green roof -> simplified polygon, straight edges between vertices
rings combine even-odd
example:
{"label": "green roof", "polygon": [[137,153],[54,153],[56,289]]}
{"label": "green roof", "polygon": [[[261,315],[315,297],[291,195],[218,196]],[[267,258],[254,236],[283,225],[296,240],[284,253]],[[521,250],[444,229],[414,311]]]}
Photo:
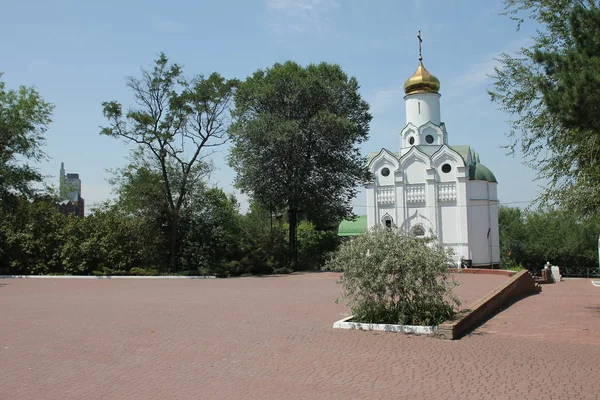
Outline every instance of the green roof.
{"label": "green roof", "polygon": [[478,163],[469,167],[469,180],[482,180],[490,182],[497,182],[495,177],[491,170],[481,163]]}
{"label": "green roof", "polygon": [[466,145],[458,145],[456,146],[450,146],[450,148],[456,152],[462,157],[465,164],[466,165],[467,163],[468,155],[471,151],[471,150],[470,146]]}
{"label": "green roof", "polygon": [[[369,164],[375,157],[381,153],[381,149],[380,151],[374,152],[369,153],[367,157],[367,164]],[[397,158],[399,157],[399,153],[395,152],[392,152],[387,149],[383,148],[382,150],[384,150],[384,149],[395,156]]]}
{"label": "green roof", "polygon": [[340,224],[338,230],[338,236],[356,236],[364,232],[368,231],[368,224],[366,215],[357,216],[356,220],[343,220]]}

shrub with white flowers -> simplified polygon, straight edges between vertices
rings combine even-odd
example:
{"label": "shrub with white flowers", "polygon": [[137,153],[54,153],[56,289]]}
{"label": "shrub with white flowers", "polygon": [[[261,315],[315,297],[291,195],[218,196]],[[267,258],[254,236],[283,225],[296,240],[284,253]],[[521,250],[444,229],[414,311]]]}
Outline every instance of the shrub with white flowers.
{"label": "shrub with white flowers", "polygon": [[338,282],[344,287],[342,299],[346,301],[352,312],[354,322],[415,325],[436,325],[453,316],[460,304],[452,289],[457,285],[448,266],[451,262],[451,252],[442,248],[435,237],[414,237],[394,229],[376,227],[371,230],[343,244],[338,251],[326,265],[325,270],[344,271]]}

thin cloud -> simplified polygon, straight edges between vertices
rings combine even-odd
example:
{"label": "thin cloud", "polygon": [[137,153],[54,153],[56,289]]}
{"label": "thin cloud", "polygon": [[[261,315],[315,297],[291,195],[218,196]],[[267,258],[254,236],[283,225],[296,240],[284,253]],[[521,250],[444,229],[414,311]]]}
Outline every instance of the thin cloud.
{"label": "thin cloud", "polygon": [[477,86],[488,82],[489,78],[489,75],[493,73],[494,69],[498,64],[497,60],[495,59],[500,53],[492,53],[487,55],[483,61],[472,66],[467,72],[460,76],[455,80],[460,86],[469,86],[467,87]]}
{"label": "thin cloud", "polygon": [[[489,77],[494,71],[494,67],[498,65],[497,59],[501,52],[514,53],[521,48],[530,46],[533,42],[531,38],[527,38],[513,42],[503,51],[490,53],[483,57],[481,61],[473,66],[465,73],[447,81],[452,82],[450,86],[443,91],[444,95],[450,98],[467,89],[471,90],[475,87],[487,85],[490,79]],[[371,113],[374,115],[382,115],[394,110],[401,109],[404,97],[404,90],[402,85],[395,85],[390,87],[380,89],[367,94],[365,97],[371,107]],[[480,102],[483,98],[477,98]]]}
{"label": "thin cloud", "polygon": [[340,7],[339,3],[334,0],[266,0],[266,6],[269,17],[269,25],[277,34],[283,34],[293,32],[299,33],[310,32],[326,32],[329,24],[331,14]]}
{"label": "thin cloud", "polygon": [[459,86],[473,88],[471,87],[487,84],[490,79],[490,75],[494,74],[494,68],[499,65],[498,58],[501,53],[513,54],[520,50],[521,48],[530,46],[534,41],[530,37],[513,42],[502,51],[488,54],[482,58],[482,61],[472,66],[469,70],[452,81],[459,85]]}
{"label": "thin cloud", "polygon": [[397,85],[389,88],[377,90],[367,95],[366,94],[366,99],[370,105],[370,110],[373,115],[381,115],[399,107],[403,100],[404,96],[404,90],[402,85]]}

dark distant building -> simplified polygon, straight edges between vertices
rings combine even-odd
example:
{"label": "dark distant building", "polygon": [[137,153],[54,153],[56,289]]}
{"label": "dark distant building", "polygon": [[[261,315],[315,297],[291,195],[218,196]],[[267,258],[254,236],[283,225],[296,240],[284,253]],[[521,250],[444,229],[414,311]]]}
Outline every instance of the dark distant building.
{"label": "dark distant building", "polygon": [[78,174],[72,173],[65,174],[64,163],[61,163],[59,188],[60,198],[58,205],[59,212],[63,214],[72,214],[78,217],[84,217],[84,200],[81,196],[81,181]]}

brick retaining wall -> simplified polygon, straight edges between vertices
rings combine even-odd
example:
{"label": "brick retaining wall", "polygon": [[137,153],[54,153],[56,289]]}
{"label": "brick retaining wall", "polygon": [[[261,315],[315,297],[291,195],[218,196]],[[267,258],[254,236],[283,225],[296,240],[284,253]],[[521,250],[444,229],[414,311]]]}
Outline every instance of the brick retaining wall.
{"label": "brick retaining wall", "polygon": [[514,275],[518,272],[506,270],[479,269],[477,268],[462,268],[460,269],[451,269],[451,271],[455,273],[474,274],[502,275],[510,277]]}
{"label": "brick retaining wall", "polygon": [[[458,339],[473,330],[489,317],[506,305],[518,300],[524,297],[541,291],[541,287],[537,285],[529,272],[527,270],[516,273],[494,290],[472,304],[470,309],[463,310],[458,313],[453,320],[448,320],[438,326],[438,333],[441,338],[453,340]],[[468,269],[463,271],[476,271],[473,269]],[[498,272],[513,272],[511,271],[495,271]]]}

